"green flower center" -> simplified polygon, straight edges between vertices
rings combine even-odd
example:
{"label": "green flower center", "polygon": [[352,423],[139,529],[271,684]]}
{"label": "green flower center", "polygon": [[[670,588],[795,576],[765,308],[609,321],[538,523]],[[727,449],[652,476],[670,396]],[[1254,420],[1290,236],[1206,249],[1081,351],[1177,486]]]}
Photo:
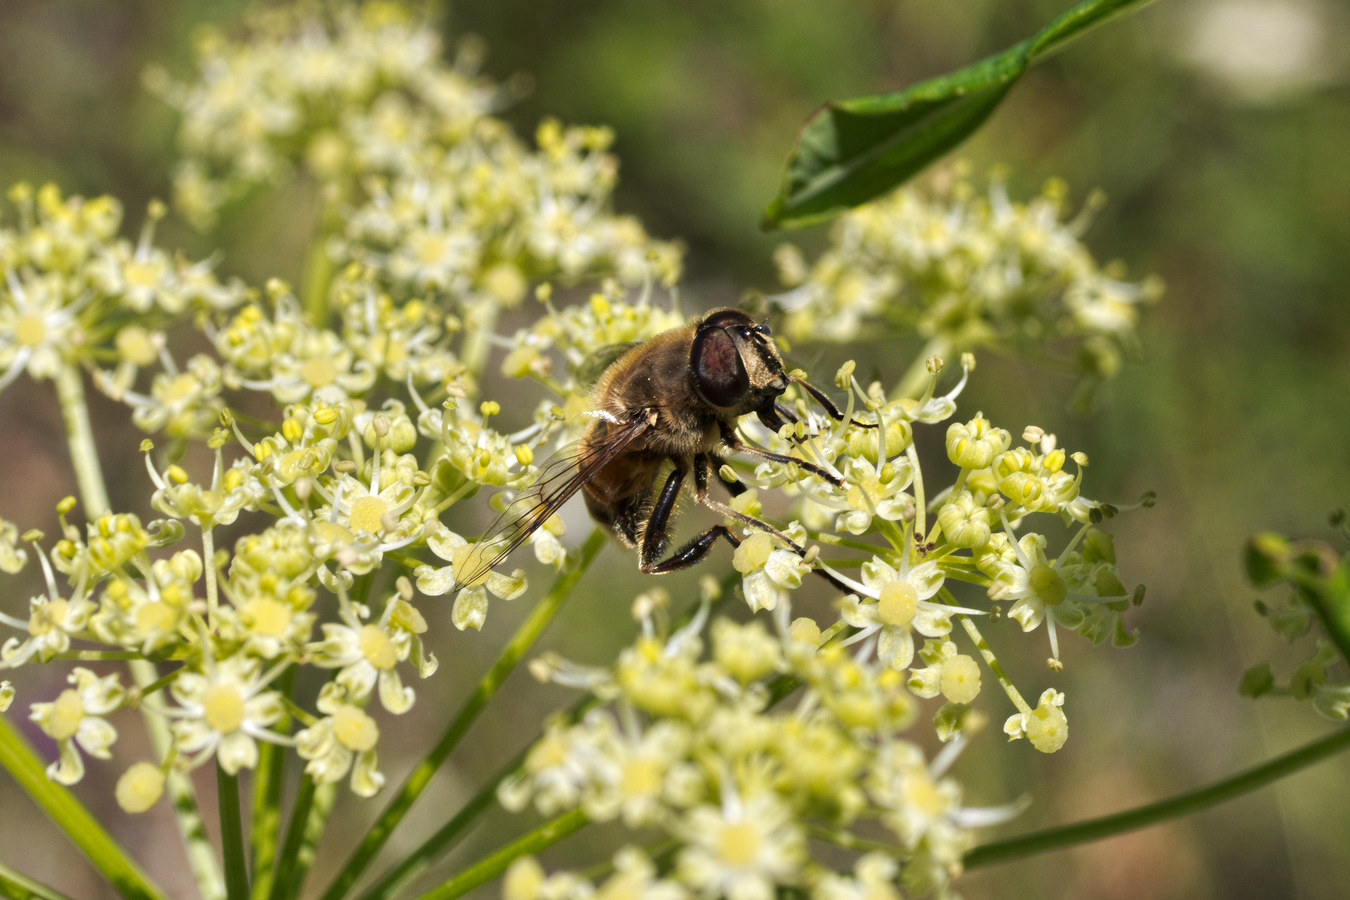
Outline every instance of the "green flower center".
{"label": "green flower center", "polygon": [[17,316],[13,324],[13,333],[16,340],[20,345],[31,347],[37,346],[45,342],[47,338],[47,330],[45,322],[42,316],[36,313],[27,313]]}
{"label": "green flower center", "polygon": [[719,855],[724,862],[733,866],[745,866],[754,860],[760,844],[760,831],[753,823],[736,823],[725,826],[721,832],[719,846]]}
{"label": "green flower center", "polygon": [[35,637],[43,636],[57,629],[60,621],[64,619],[67,611],[68,605],[66,600],[59,598],[41,605],[30,617],[28,625],[29,634]]}
{"label": "green flower center", "polygon": [[1044,564],[1039,564],[1031,569],[1029,576],[1029,587],[1037,598],[1047,606],[1056,606],[1063,602],[1067,595],[1067,586],[1062,577],[1051,566]]}
{"label": "green flower center", "polygon": [[338,708],[333,717],[333,733],[336,739],[347,748],[357,752],[365,752],[375,746],[379,735],[377,725],[371,717],[356,707],[345,705]]}
{"label": "green flower center", "polygon": [[252,631],[260,635],[271,637],[278,637],[285,633],[291,617],[291,609],[289,605],[270,597],[258,597],[249,601],[242,610],[243,616]]}
{"label": "green flower center", "polygon": [[333,383],[338,375],[338,368],[336,364],[331,358],[322,356],[308,359],[300,366],[300,374],[304,381],[313,388],[322,387]]}
{"label": "green flower center", "polygon": [[159,601],[148,601],[137,606],[135,613],[135,623],[137,632],[147,636],[163,634],[170,630],[175,624],[177,617],[177,610],[169,604]]}
{"label": "green flower center", "polygon": [[659,793],[662,781],[662,768],[655,759],[639,758],[631,761],[622,771],[620,786],[621,794],[630,797],[644,797],[653,796]]}

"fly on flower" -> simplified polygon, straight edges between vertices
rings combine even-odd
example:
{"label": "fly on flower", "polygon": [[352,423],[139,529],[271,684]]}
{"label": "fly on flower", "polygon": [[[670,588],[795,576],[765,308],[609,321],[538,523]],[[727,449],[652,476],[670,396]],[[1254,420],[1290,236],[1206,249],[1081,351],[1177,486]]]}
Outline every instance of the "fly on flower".
{"label": "fly on flower", "polygon": [[[606,368],[595,387],[593,417],[574,450],[549,462],[534,485],[515,499],[472,551],[461,558],[455,579],[461,587],[475,585],[578,492],[582,492],[591,516],[628,548],[636,549],[642,573],[668,573],[699,563],[719,537],[738,547],[742,540],[723,524],[714,525],[671,553],[668,538],[677,501],[692,471],[696,501],[726,517],[776,536],[800,556],[807,551],[773,526],[709,495],[710,474],[724,468],[724,453],[735,452],[773,462],[794,465],[839,487],[842,479],[821,465],[747,444],[736,435],[737,420],[752,413],[773,432],[799,419],[780,399],[791,383],[798,384],[837,422],[845,418],[824,393],[796,375],[786,373],[768,327],[741,310],[723,308],[629,348]],[[747,490],[739,481],[724,482],[732,497]],[[667,465],[670,470],[662,482],[658,477]]]}

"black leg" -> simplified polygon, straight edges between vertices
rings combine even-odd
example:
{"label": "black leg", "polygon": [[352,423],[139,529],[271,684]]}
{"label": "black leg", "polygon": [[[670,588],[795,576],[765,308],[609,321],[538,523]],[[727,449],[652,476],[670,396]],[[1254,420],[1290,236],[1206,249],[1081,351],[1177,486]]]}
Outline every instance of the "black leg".
{"label": "black leg", "polygon": [[[827,413],[837,421],[843,421],[844,417],[826,394],[802,378],[790,375],[791,380],[808,392]],[[878,428],[877,423],[865,423],[851,420],[850,424],[858,427],[869,428]]]}
{"label": "black leg", "polygon": [[724,526],[719,524],[698,535],[683,547],[664,560],[654,564],[640,566],[644,572],[659,574],[672,572],[686,568],[700,561],[708,552],[719,537],[724,538],[734,547],[740,546],[741,540]]}
{"label": "black leg", "polygon": [[[647,573],[666,573],[683,569],[700,561],[708,552],[719,537],[724,538],[734,547],[740,545],[740,539],[724,526],[719,524],[698,535],[663,561],[660,557],[663,553],[673,511],[686,475],[686,469],[676,468],[667,479],[651,511],[645,531],[639,555],[639,569]],[[710,460],[708,455],[700,454],[695,457],[693,465],[696,493],[701,502],[707,499]],[[757,521],[731,511],[733,515]]]}
{"label": "black leg", "polygon": [[842,480],[821,466],[808,461],[756,447],[742,442],[735,433],[734,428],[726,423],[720,423],[722,441],[730,450],[770,461],[786,464],[793,464],[822,478],[839,487],[843,486]]}
{"label": "black leg", "polygon": [[653,567],[664,552],[666,540],[675,506],[688,470],[677,466],[667,478],[648,516],[643,530],[639,553],[639,569],[644,572],[654,571]]}
{"label": "black leg", "polygon": [[[664,551],[674,509],[687,474],[687,469],[676,467],[667,478],[650,512],[639,549],[639,570],[645,573],[660,574],[682,570],[702,560],[720,537],[734,547],[741,545],[741,539],[720,523],[699,534],[665,559],[659,559]],[[711,465],[720,467],[722,460],[716,454],[699,454],[694,458],[693,469],[697,501],[724,516],[775,536],[800,556],[805,556],[807,551],[772,525],[753,516],[740,512],[708,495]],[[821,569],[812,570],[842,592],[847,593],[852,589]],[[781,460],[802,464],[800,460],[781,457]],[[737,482],[742,492],[746,489]]]}
{"label": "black leg", "polygon": [[776,434],[780,431],[783,425],[790,423],[796,423],[798,420],[794,413],[781,403],[775,403],[771,406],[767,406],[756,411],[757,418],[771,431]]}
{"label": "black leg", "polygon": [[[735,519],[747,525],[775,536],[798,555],[804,558],[807,553],[805,549],[769,523],[739,511],[708,496],[707,490],[709,461],[720,466],[720,459],[714,453],[695,457],[694,474],[697,501],[726,517]],[[724,536],[736,547],[742,542],[725,527],[718,525],[697,537],[654,571],[669,571],[687,566],[704,556],[718,536]],[[812,571],[846,595],[854,590],[825,570],[813,566]],[[669,565],[679,559],[677,564]]]}

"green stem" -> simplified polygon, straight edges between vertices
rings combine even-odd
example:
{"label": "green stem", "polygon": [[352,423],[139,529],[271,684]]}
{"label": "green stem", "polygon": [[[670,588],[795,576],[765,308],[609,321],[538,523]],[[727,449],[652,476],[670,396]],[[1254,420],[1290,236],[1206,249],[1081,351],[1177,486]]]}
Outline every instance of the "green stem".
{"label": "green stem", "polygon": [[[185,773],[171,769],[166,778],[166,791],[184,842],[189,865],[203,900],[223,900],[226,895],[225,880],[220,870],[210,838],[205,829],[191,780]],[[171,737],[167,724],[147,714],[145,719],[155,753],[162,758],[171,750]],[[134,660],[129,664],[138,684],[142,681],[138,671],[144,660]]]}
{"label": "green stem", "polygon": [[238,779],[236,775],[228,774],[217,761],[216,768],[217,796],[228,900],[245,900],[248,896],[248,868],[244,845],[240,805]]}
{"label": "green stem", "polygon": [[[996,678],[1005,694],[1021,714],[1028,714],[1033,710],[1017,689],[999,662],[978,628],[968,616],[960,616],[959,621],[991,672]],[[944,588],[943,595],[947,602],[954,604],[955,599]]]}
{"label": "green stem", "polygon": [[72,900],[69,896],[61,893],[47,886],[28,878],[0,861],[0,895],[10,900]]}
{"label": "green stem", "polygon": [[77,366],[67,365],[59,368],[54,379],[67,437],[67,443],[80,496],[87,518],[91,521],[110,510],[110,504],[102,475],[80,371]]}
{"label": "green stem", "polygon": [[7,716],[0,716],[0,764],[107,880],[121,897],[159,900],[164,896],[86,808],[65,788],[49,778],[42,763],[20,733],[11,724]]}
{"label": "green stem", "polygon": [[298,896],[297,864],[314,800],[316,785],[311,777],[303,776],[291,813],[289,824],[276,870],[273,874],[269,897],[273,900]]}
{"label": "green stem", "polygon": [[[928,536],[927,515],[927,503],[921,467],[917,447],[911,442],[905,452],[914,472],[911,489],[915,502],[915,513],[914,530],[916,534],[923,534],[926,541]],[[903,559],[910,559],[911,546],[907,545],[900,548]]]}
{"label": "green stem", "polygon": [[461,354],[461,360],[468,371],[476,377],[482,375],[490,348],[490,341],[499,311],[499,304],[480,304],[468,310],[465,323],[465,334]]}
{"label": "green stem", "polygon": [[324,900],[338,900],[354,885],[411,806],[423,791],[436,771],[458,744],[482,710],[520,660],[534,643],[571,593],[577,582],[607,540],[603,531],[596,529],[582,546],[578,565],[561,574],[545,597],[535,606],[453,719],[440,739],[427,756],[410,774],[396,795],[339,872],[331,886],[322,896]]}
{"label": "green stem", "polygon": [[[535,741],[531,742],[512,759],[499,769],[455,815],[420,846],[403,857],[398,863],[364,891],[361,900],[374,900],[397,895],[400,889],[453,847],[464,834],[468,826],[495,800],[498,786],[519,770]],[[599,701],[594,696],[587,696],[573,706],[567,717],[568,721],[575,723]]]}
{"label": "green stem", "polygon": [[[82,502],[90,521],[111,509],[99,461],[80,372],[76,366],[65,366],[58,370],[54,380],[66,430],[67,443]],[[211,844],[203,829],[192,783],[185,773],[170,771],[166,780],[166,789],[183,839],[189,863],[203,900],[218,900],[224,896],[224,886]],[[166,720],[142,706],[143,719],[155,755],[161,760],[167,758],[172,748],[172,737]],[[158,677],[154,664],[144,659],[131,659],[128,664],[134,684],[143,689],[155,683]]]}
{"label": "green stem", "polygon": [[280,808],[284,759],[281,746],[269,742],[261,742],[259,761],[255,775],[250,832],[250,849],[254,874],[251,896],[257,900],[268,897],[276,875],[276,863],[277,839],[281,825]]}
{"label": "green stem", "polygon": [[548,847],[587,824],[590,819],[579,809],[575,809],[556,818],[459,873],[436,888],[422,895],[418,900],[452,900],[502,874],[510,864],[518,858],[536,853]]}
{"label": "green stem", "polygon": [[1310,744],[1212,785],[1172,798],[1103,817],[978,846],[965,855],[964,866],[971,868],[1022,858],[1038,853],[1096,840],[1188,815],[1257,789],[1342,751],[1350,748],[1350,728],[1346,728]]}
{"label": "green stem", "polygon": [[310,322],[321,329],[327,326],[329,317],[328,290],[333,277],[333,263],[327,251],[328,239],[340,226],[338,191],[334,191],[331,196],[320,199],[321,209],[316,229],[307,251],[303,271],[300,298]]}
{"label": "green stem", "polygon": [[219,603],[218,596],[218,588],[213,531],[211,527],[205,527],[202,534],[205,591],[206,595],[208,620],[213,628],[218,626],[217,612]]}
{"label": "green stem", "polygon": [[[265,741],[260,743],[259,761],[255,771],[250,830],[250,852],[253,865],[252,897],[263,900],[269,896],[277,871],[276,857],[281,826],[281,800],[285,769],[285,751],[280,745]],[[293,694],[296,667],[289,667],[278,679],[277,690],[287,698]],[[277,723],[277,731],[285,731],[289,717]]]}
{"label": "green stem", "polygon": [[338,784],[330,782],[315,786],[310,812],[304,822],[302,837],[293,865],[293,874],[291,880],[291,892],[283,895],[287,898],[300,896],[300,888],[308,874],[316,858],[318,844],[324,834],[331,814],[338,796]]}
{"label": "green stem", "polygon": [[436,859],[451,848],[478,816],[494,802],[497,788],[517,767],[525,755],[524,750],[486,784],[443,826],[418,848],[401,859],[362,895],[362,900],[373,900],[396,895],[398,889],[422,872]]}

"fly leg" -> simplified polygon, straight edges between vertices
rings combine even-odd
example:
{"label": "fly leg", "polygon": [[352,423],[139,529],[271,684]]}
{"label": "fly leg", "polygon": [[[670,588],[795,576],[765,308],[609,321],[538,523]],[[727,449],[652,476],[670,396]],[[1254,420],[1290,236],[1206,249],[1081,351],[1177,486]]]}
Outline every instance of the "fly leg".
{"label": "fly leg", "polygon": [[[712,453],[695,457],[694,473],[695,477],[696,499],[702,504],[720,514],[772,535],[780,540],[800,557],[805,558],[808,551],[781,531],[765,521],[737,510],[708,496],[708,486],[710,462],[717,463],[721,460]],[[726,528],[719,525],[701,534],[672,558],[678,558],[691,551],[698,551],[690,560],[673,568],[680,568],[702,557],[718,536],[724,536],[735,546],[739,546],[742,541]],[[825,570],[812,567],[813,572],[844,593],[851,593],[854,589]],[[671,571],[663,568],[656,571]],[[792,462],[802,462],[792,458]]]}
{"label": "fly leg", "polygon": [[[665,559],[661,560],[675,505],[688,470],[677,467],[668,477],[650,512],[639,551],[639,569],[646,573],[666,573],[686,568],[701,560],[719,537],[724,538],[735,547],[741,543],[740,539],[724,526],[719,524],[703,532]],[[700,454],[695,460],[695,477],[700,497],[707,497],[707,458]],[[747,518],[733,512],[738,517]]]}
{"label": "fly leg", "polygon": [[[645,528],[639,552],[639,569],[645,573],[661,574],[681,570],[701,561],[719,538],[724,538],[734,547],[741,545],[742,540],[723,524],[715,525],[696,536],[682,547],[663,560],[659,558],[663,552],[674,508],[687,473],[684,468],[676,468],[668,477],[652,509]],[[712,462],[721,460],[713,454],[698,454],[693,461],[696,500],[719,514],[775,536],[801,557],[806,557],[807,550],[769,523],[734,508],[709,496],[709,472]],[[850,593],[853,589],[823,569],[813,568],[813,572],[844,593]],[[743,492],[746,488],[737,481],[740,491],[729,488],[734,494]]]}
{"label": "fly leg", "polygon": [[757,447],[746,443],[737,436],[733,427],[725,423],[721,423],[721,439],[729,450],[784,464],[792,464],[820,477],[838,487],[843,487],[843,482],[839,477],[816,463]]}

